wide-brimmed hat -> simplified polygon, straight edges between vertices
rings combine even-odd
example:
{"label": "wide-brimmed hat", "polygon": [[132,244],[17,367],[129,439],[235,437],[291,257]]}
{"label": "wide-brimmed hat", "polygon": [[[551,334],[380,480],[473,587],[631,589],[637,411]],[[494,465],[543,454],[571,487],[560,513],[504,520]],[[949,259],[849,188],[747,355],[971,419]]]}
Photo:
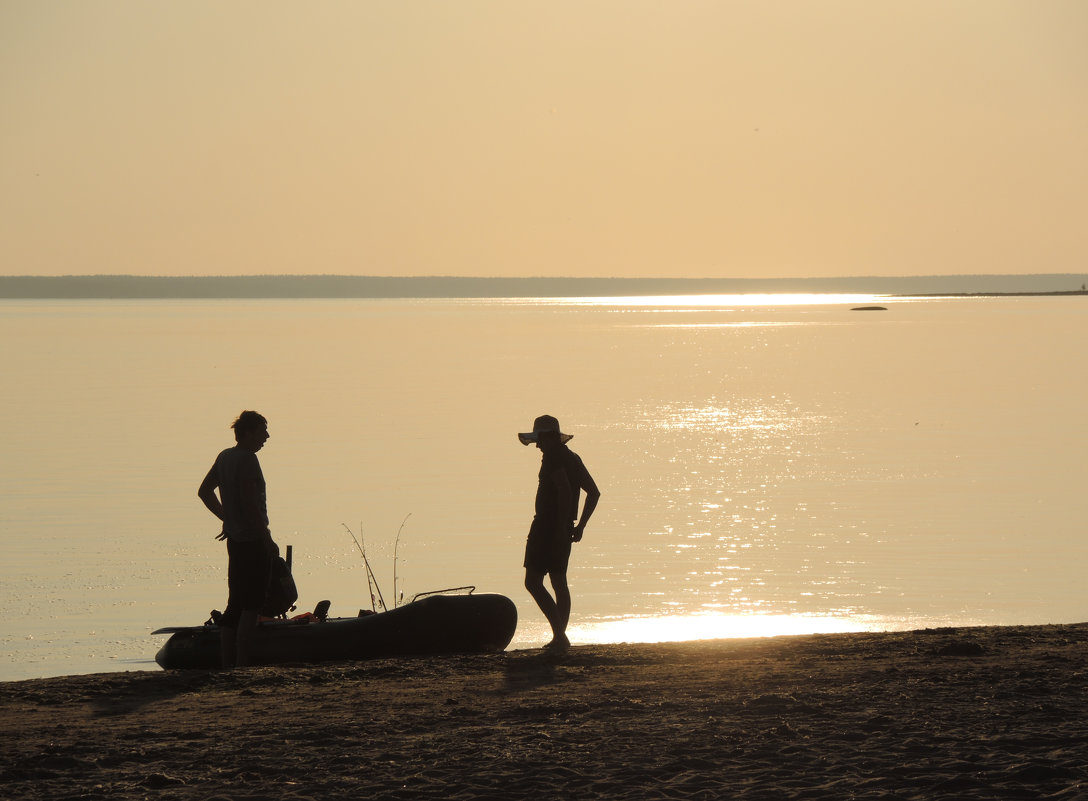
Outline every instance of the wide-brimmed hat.
{"label": "wide-brimmed hat", "polygon": [[568,442],[573,436],[561,432],[559,422],[555,417],[548,415],[543,415],[538,417],[534,420],[533,431],[528,433],[519,433],[518,437],[523,445],[528,445],[539,441],[539,435],[543,433],[553,432],[558,434],[562,443]]}

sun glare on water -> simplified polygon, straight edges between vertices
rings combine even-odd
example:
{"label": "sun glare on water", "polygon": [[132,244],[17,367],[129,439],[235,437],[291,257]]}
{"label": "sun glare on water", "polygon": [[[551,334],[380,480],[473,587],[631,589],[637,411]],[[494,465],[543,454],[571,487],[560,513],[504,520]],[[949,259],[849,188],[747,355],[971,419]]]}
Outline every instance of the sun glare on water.
{"label": "sun glare on water", "polygon": [[637,308],[686,309],[802,306],[814,306],[865,303],[884,299],[886,296],[850,293],[752,293],[746,294],[635,296],[616,296],[564,298],[516,298],[513,302],[540,305],[593,306]]}
{"label": "sun glare on water", "polygon": [[675,642],[718,639],[765,637],[825,633],[846,633],[872,630],[872,626],[855,619],[828,616],[699,614],[627,618],[572,626],[568,633],[573,641],[599,644]]}

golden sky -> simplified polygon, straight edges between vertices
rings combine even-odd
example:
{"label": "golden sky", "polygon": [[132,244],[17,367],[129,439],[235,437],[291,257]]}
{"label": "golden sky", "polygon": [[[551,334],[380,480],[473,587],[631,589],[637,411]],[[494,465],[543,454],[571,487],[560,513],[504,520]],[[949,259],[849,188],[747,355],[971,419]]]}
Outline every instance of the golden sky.
{"label": "golden sky", "polygon": [[380,0],[322,1],[0,0],[0,274],[299,274],[763,277],[1083,272],[1088,263],[1088,5],[1084,0],[714,0],[547,0]]}

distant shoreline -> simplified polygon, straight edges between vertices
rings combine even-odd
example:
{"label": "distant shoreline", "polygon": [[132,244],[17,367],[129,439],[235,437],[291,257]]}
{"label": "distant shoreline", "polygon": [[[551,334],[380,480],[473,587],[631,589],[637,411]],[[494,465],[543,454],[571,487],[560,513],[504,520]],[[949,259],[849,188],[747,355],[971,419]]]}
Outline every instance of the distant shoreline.
{"label": "distant shoreline", "polygon": [[1088,296],[1088,290],[1074,290],[1072,291],[1045,291],[995,292],[971,292],[930,294],[922,293],[903,294],[890,296],[900,298],[925,298],[948,297],[1028,297],[1038,296],[1042,297],[1061,296]]}
{"label": "distant shoreline", "polygon": [[0,299],[187,299],[482,298],[530,297],[534,298],[662,296],[724,294],[806,294],[810,293],[867,294],[901,297],[970,296],[1068,296],[1088,294],[1088,274],[1041,274],[1033,275],[887,276],[791,279],[727,279],[526,277],[522,278],[345,276],[137,276],[115,275],[73,276],[0,276]]}

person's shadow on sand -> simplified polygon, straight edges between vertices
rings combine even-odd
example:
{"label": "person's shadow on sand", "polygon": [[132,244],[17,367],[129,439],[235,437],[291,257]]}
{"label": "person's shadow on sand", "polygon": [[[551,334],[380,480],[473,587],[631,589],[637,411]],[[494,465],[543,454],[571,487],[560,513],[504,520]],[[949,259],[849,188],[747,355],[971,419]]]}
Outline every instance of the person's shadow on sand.
{"label": "person's shadow on sand", "polygon": [[556,666],[564,661],[564,654],[545,652],[523,655],[509,654],[506,662],[505,679],[504,684],[508,692],[523,692],[560,681],[562,677]]}
{"label": "person's shadow on sand", "polygon": [[182,672],[153,673],[145,677],[134,678],[126,675],[123,681],[112,682],[108,679],[103,680],[101,688],[95,689],[103,694],[89,701],[94,716],[114,716],[130,714],[142,708],[186,693],[198,692],[219,679],[214,671],[186,671]]}

